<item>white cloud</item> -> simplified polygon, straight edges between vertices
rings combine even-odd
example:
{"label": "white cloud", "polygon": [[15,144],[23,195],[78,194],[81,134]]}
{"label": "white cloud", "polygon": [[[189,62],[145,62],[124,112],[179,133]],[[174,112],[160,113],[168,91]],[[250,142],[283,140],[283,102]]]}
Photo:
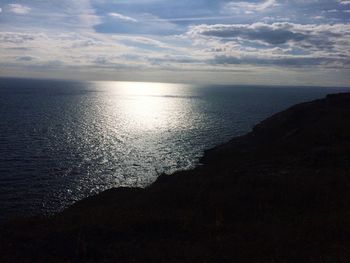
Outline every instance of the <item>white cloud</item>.
{"label": "white cloud", "polygon": [[[19,31],[25,32],[29,29],[37,28],[38,31],[54,31],[58,30],[60,31],[65,30],[68,32],[85,31],[90,30],[90,32],[94,32],[94,26],[101,23],[101,19],[95,12],[90,0],[85,0],[73,1],[69,0],[51,1],[36,1],[22,0],[21,4],[13,3],[2,7],[3,9],[4,18],[1,22],[1,24],[4,29],[11,30],[14,28]],[[25,16],[26,19],[19,19],[18,15]],[[17,14],[11,16],[5,14]]]}
{"label": "white cloud", "polygon": [[[14,66],[18,67],[30,65],[37,68],[53,69],[58,67],[96,69],[103,69],[107,71],[115,69],[136,68],[158,68],[164,65],[171,65],[187,63],[188,64],[192,61],[190,58],[192,54],[183,50],[174,48],[154,39],[143,37],[132,37],[112,35],[102,35],[94,33],[85,34],[81,33],[52,32],[38,33],[34,32],[30,33],[6,32],[0,32],[0,50],[4,50],[0,55],[0,66]],[[147,45],[151,45],[155,47],[148,50],[138,48],[138,44]],[[159,48],[167,49],[167,53],[161,53],[156,50]],[[136,45],[130,42],[133,41]]]}
{"label": "white cloud", "polygon": [[350,1],[348,0],[338,0],[339,3],[343,5],[349,5],[350,3]]}
{"label": "white cloud", "polygon": [[139,21],[131,17],[120,14],[119,13],[111,12],[112,13],[107,14],[111,17],[115,18],[119,20],[131,22],[137,22]]}
{"label": "white cloud", "polygon": [[277,5],[277,1],[275,0],[268,0],[258,3],[252,3],[244,1],[232,2],[227,3],[224,7],[224,10],[228,10],[233,13],[240,13],[251,14],[255,12],[263,11],[269,8],[273,7]]}
{"label": "white cloud", "polygon": [[26,14],[30,12],[31,10],[31,8],[30,7],[19,4],[11,4],[7,5],[9,6],[9,11],[16,14]]}
{"label": "white cloud", "polygon": [[256,5],[255,9],[258,10],[263,10],[276,5],[277,3],[277,1],[275,0],[268,0],[263,3],[259,4]]}

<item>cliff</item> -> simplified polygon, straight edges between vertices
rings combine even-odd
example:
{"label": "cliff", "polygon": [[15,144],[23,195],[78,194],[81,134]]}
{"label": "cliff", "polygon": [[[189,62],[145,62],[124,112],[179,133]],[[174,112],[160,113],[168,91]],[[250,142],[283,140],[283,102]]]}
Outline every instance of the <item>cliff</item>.
{"label": "cliff", "polygon": [[87,198],[60,213],[50,217],[22,219],[8,223],[0,229],[0,262],[250,262],[350,262],[350,94],[329,95],[324,99],[296,105],[261,122],[249,133],[206,152],[202,160],[202,165],[193,170],[162,176],[152,185],[146,189],[130,189],[126,188],[112,189],[95,196]]}

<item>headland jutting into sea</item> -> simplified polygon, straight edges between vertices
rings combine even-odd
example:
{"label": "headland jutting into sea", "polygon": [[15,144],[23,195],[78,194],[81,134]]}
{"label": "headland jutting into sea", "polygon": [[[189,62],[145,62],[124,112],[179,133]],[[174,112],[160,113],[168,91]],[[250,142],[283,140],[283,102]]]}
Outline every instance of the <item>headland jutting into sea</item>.
{"label": "headland jutting into sea", "polygon": [[202,165],[193,170],[160,176],[157,181],[146,189],[130,188],[112,189],[78,202],[62,212],[48,217],[25,218],[11,221],[0,228],[0,262],[250,262],[350,262],[350,93],[327,95],[327,98],[297,105],[275,115],[258,124],[251,132],[206,152],[202,160]]}

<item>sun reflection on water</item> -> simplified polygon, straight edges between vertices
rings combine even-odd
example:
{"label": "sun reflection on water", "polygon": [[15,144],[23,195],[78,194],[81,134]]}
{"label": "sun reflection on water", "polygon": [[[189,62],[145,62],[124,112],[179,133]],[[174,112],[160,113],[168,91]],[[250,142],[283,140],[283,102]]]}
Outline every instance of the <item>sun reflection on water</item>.
{"label": "sun reflection on water", "polygon": [[[116,96],[116,104],[114,110],[124,114],[127,125],[141,131],[160,131],[166,129],[170,129],[178,124],[179,116],[175,117],[174,111],[181,112],[183,105],[180,100],[176,100],[178,94],[183,94],[184,84],[155,83],[142,82],[104,82],[102,85]],[[170,95],[174,100],[169,100]]]}

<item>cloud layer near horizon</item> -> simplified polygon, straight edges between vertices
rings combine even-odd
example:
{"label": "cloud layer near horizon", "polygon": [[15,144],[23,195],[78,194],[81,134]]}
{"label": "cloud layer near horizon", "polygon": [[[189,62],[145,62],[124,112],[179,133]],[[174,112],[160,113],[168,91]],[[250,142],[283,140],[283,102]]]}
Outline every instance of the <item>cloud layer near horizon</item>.
{"label": "cloud layer near horizon", "polygon": [[0,5],[0,75],[6,76],[50,77],[92,79],[139,80],[197,82],[326,85],[348,85],[350,66],[350,1],[334,0],[314,0],[300,1],[274,0],[259,1],[201,0],[194,1],[144,0],[116,1],[90,0],[69,1],[65,0],[55,3],[51,1],[35,1],[23,0],[14,2],[5,0]]}

